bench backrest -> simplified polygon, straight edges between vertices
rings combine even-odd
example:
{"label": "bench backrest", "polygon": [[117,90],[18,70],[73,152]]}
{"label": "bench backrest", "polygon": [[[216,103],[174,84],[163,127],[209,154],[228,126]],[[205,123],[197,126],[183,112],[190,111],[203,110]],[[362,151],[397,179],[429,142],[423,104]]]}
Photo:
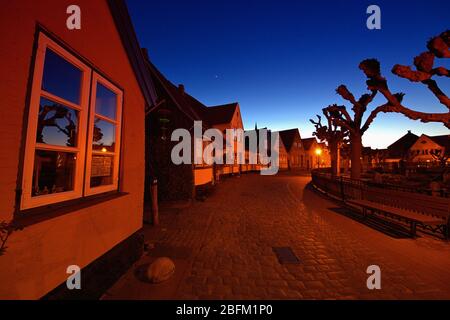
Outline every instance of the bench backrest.
{"label": "bench backrest", "polygon": [[448,222],[450,219],[450,198],[440,197],[417,193],[397,190],[390,188],[385,188],[368,184],[364,182],[341,177],[332,179],[331,174],[317,174],[313,173],[312,178],[314,184],[331,194],[339,198],[348,200],[353,199],[363,199],[423,214],[446,219]]}
{"label": "bench backrest", "polygon": [[376,187],[364,186],[362,190],[362,199],[372,201],[379,203],[428,215],[443,218],[448,220],[450,215],[450,199],[441,197],[431,196],[423,194],[400,191],[388,189],[384,189]]}

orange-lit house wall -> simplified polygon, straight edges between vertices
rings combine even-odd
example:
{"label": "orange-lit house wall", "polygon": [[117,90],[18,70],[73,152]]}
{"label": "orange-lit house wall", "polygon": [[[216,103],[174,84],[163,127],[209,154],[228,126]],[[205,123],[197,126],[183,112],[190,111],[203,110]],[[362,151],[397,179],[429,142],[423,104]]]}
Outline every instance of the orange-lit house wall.
{"label": "orange-lit house wall", "polygon": [[18,176],[22,169],[19,165],[25,138],[22,133],[26,124],[28,106],[26,102],[31,67],[34,63],[33,55],[36,27],[38,23],[68,46],[111,80],[123,89],[124,94],[122,136],[122,149],[120,167],[120,189],[125,195],[27,226],[22,230],[13,232],[8,240],[5,254],[0,257],[0,298],[5,299],[15,298],[28,299],[40,298],[67,279],[66,267],[73,264],[84,267],[141,228],[144,184],[144,100],[106,1],[77,0],[76,4],[81,7],[81,30],[70,31],[66,27],[66,9],[73,1],[27,1],[2,1],[0,25],[2,43],[0,47],[1,79],[0,94],[1,100],[0,117],[1,121],[0,130],[0,221],[11,221],[14,217]]}
{"label": "orange-lit house wall", "polygon": [[[238,104],[230,122],[226,123],[218,124],[214,125],[213,128],[217,129],[225,134],[225,129],[243,129],[243,125],[240,108],[239,104]],[[235,159],[235,165],[222,164],[220,170],[223,175],[234,173],[240,173],[240,167],[237,163],[237,159]],[[237,154],[238,150],[238,146],[237,139],[234,139],[234,153]],[[224,154],[226,149],[226,145],[224,145]]]}
{"label": "orange-lit house wall", "polygon": [[300,168],[302,165],[301,161],[301,157],[303,154],[303,148],[301,144],[301,139],[296,138],[289,152],[289,166],[292,168]]}
{"label": "orange-lit house wall", "polygon": [[284,170],[288,169],[288,160],[289,154],[286,149],[283,143],[280,138],[279,143],[279,168],[280,170]]}
{"label": "orange-lit house wall", "polygon": [[[324,143],[319,143],[315,140],[307,151],[306,149],[304,154],[305,158],[306,169],[326,168],[331,167],[331,159],[329,151],[327,147]],[[320,154],[316,154],[317,150],[320,150]]]}
{"label": "orange-lit house wall", "polygon": [[213,181],[213,168],[211,167],[207,167],[203,168],[195,168],[194,173],[194,182],[195,186],[198,186],[207,184]]}
{"label": "orange-lit house wall", "polygon": [[[446,151],[444,146],[439,145],[426,135],[421,135],[417,141],[410,147],[409,152],[409,157],[410,161],[415,162],[436,162],[438,161],[436,157],[433,157],[432,152],[440,152],[439,155],[445,155]],[[450,162],[449,158],[447,162]]]}

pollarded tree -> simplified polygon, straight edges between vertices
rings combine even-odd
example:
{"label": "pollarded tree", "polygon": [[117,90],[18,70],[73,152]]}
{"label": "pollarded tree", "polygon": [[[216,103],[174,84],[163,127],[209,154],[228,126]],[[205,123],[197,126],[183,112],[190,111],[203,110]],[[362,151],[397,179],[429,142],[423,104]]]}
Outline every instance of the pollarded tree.
{"label": "pollarded tree", "polygon": [[[351,154],[352,165],[351,174],[352,178],[359,178],[361,171],[361,164],[360,160],[362,149],[361,138],[372,122],[380,112],[393,112],[400,113],[413,120],[419,120],[425,123],[432,122],[436,122],[441,123],[448,128],[450,128],[450,100],[432,77],[437,76],[446,77],[450,76],[449,70],[444,67],[434,67],[435,58],[450,58],[450,31],[448,30],[429,40],[427,45],[428,51],[422,53],[414,59],[415,71],[407,66],[395,65],[391,72],[397,75],[413,82],[420,82],[426,86],[449,111],[442,113],[431,113],[416,111],[403,105],[402,101],[405,93],[392,93],[388,87],[386,79],[381,75],[380,64],[376,59],[366,59],[360,63],[359,68],[364,72],[368,79],[366,82],[371,94],[365,94],[357,101],[345,86],[341,85],[336,92],[353,105],[354,118],[352,119],[344,106],[331,105],[327,108],[332,115],[334,123],[348,129],[350,134]],[[372,101],[378,91],[386,98],[387,102],[375,108],[370,114],[362,126],[362,120],[368,104]]]}
{"label": "pollarded tree", "polygon": [[316,129],[313,135],[315,136],[322,142],[326,141],[330,151],[331,159],[331,171],[333,176],[338,176],[340,173],[340,149],[348,132],[346,129],[334,124],[332,120],[331,116],[327,110],[323,108],[323,112],[327,120],[328,125],[324,125],[321,123],[322,117],[319,115],[317,115],[318,120],[316,121],[310,118],[310,122],[314,125]]}
{"label": "pollarded tree", "polygon": [[[367,107],[373,100],[377,94],[377,90],[371,90],[371,94],[363,94],[357,101],[353,94],[349,91],[345,85],[340,85],[336,91],[343,99],[348,101],[352,104],[353,118],[344,106],[335,104],[331,105],[324,109],[323,112],[329,114],[330,117],[333,124],[348,130],[350,146],[351,172],[351,177],[354,179],[359,179],[361,174],[362,137],[369,127],[373,119],[369,117],[364,123],[363,117],[367,109]],[[398,99],[401,99],[402,95],[397,93]]]}
{"label": "pollarded tree", "polygon": [[447,95],[443,92],[433,77],[450,77],[450,71],[443,66],[434,67],[435,58],[450,58],[450,53],[449,49],[450,43],[450,29],[429,40],[427,46],[428,50],[415,57],[414,62],[415,70],[408,66],[399,65],[395,65],[392,70],[395,75],[407,79],[412,82],[419,82],[425,85],[449,111],[442,113],[431,113],[416,111],[403,105],[402,100],[403,95],[399,96],[391,93],[386,80],[381,74],[380,69],[380,63],[375,59],[368,59],[361,62],[359,67],[366,75],[368,79],[366,82],[369,90],[377,90],[387,99],[387,103],[373,110],[368,119],[372,121],[379,112],[395,112],[400,113],[413,120],[419,120],[424,123],[433,122],[443,123],[448,128],[450,128],[450,100]]}

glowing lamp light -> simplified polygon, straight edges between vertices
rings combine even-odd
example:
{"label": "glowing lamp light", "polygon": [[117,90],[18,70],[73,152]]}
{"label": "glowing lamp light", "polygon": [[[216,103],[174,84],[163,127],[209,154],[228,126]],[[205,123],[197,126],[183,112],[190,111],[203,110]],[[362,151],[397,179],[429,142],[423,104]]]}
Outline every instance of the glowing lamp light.
{"label": "glowing lamp light", "polygon": [[316,155],[319,156],[322,154],[322,150],[319,148],[318,147],[315,151]]}
{"label": "glowing lamp light", "polygon": [[101,152],[107,152],[107,150],[104,146],[101,150]]}

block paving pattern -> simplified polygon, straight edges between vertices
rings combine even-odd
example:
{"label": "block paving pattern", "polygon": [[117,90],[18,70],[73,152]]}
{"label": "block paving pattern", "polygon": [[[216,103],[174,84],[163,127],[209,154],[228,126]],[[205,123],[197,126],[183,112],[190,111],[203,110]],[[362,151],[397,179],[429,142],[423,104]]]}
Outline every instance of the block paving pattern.
{"label": "block paving pattern", "polygon": [[[253,173],[239,177],[229,178],[219,184],[214,193],[204,202],[196,202],[188,208],[170,210],[161,214],[162,228],[149,228],[145,238],[156,247],[148,252],[148,256],[166,256],[187,261],[187,266],[171,295],[163,298],[184,299],[450,299],[450,243],[427,235],[421,235],[416,239],[392,236],[363,224],[357,220],[332,210],[340,206],[307,187],[310,177],[291,174],[283,174],[276,176],[261,176]],[[127,284],[132,287],[132,282],[125,277],[118,289],[109,292],[111,298],[156,298],[145,290],[134,290],[133,297],[127,296]],[[376,264],[381,268],[381,290],[369,290],[366,285],[368,276],[366,272],[367,266]],[[300,264],[280,264],[272,247],[290,247],[300,260]]]}

